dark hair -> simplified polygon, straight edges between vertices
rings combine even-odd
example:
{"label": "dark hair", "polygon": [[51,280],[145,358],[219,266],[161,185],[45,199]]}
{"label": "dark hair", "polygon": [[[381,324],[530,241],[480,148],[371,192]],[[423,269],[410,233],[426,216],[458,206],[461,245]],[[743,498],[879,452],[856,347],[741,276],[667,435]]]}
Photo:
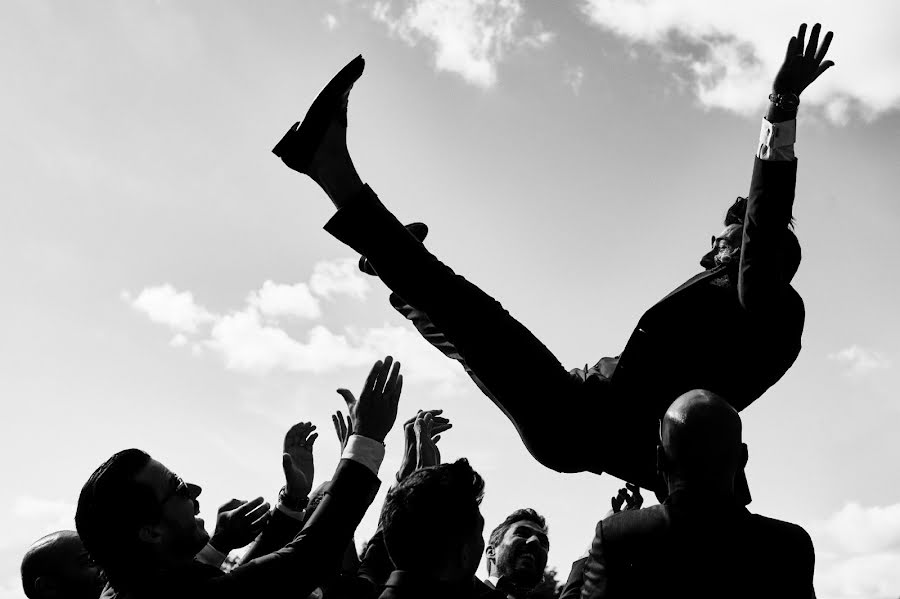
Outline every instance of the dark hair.
{"label": "dark hair", "polygon": [[545,518],[539,514],[533,508],[523,508],[515,511],[508,516],[492,531],[487,544],[496,548],[501,542],[506,532],[513,524],[523,521],[531,522],[537,524],[542,530],[547,531]]}
{"label": "dark hair", "polygon": [[75,518],[76,528],[89,554],[116,590],[122,592],[133,585],[145,561],[137,533],[140,527],[159,518],[161,509],[151,488],[136,481],[135,477],[151,459],[148,454],[138,449],[128,449],[116,453],[95,470],[83,487],[79,497]]}
{"label": "dark hair", "polygon": [[[381,517],[386,549],[396,568],[418,572],[434,570],[442,556],[450,555],[454,549],[461,548],[476,526],[479,518],[479,508],[484,492],[484,482],[481,476],[473,470],[466,459],[462,458],[453,463],[416,470],[388,493]],[[440,535],[435,536],[434,531],[439,524]]]}
{"label": "dark hair", "polygon": [[39,577],[55,574],[62,565],[59,553],[59,544],[62,540],[73,537],[77,537],[76,531],[62,530],[44,536],[33,543],[24,554],[20,568],[22,586],[25,594],[30,599],[35,599],[35,583]]}

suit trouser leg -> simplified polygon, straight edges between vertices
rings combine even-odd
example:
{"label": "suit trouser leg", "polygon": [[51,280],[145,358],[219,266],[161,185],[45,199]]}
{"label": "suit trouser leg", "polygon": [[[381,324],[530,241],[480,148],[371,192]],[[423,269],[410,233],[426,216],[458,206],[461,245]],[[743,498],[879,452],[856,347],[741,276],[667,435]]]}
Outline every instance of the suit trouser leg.
{"label": "suit trouser leg", "polygon": [[325,227],[329,233],[367,257],[386,285],[399,296],[423,312],[459,351],[472,372],[490,392],[489,396],[513,423],[526,446],[535,458],[546,466],[561,472],[603,471],[610,451],[629,428],[628,414],[622,412],[622,402],[615,401],[609,382],[596,379],[582,381],[571,376],[547,348],[493,298],[443,264],[406,230],[368,188],[354,202],[338,211]]}

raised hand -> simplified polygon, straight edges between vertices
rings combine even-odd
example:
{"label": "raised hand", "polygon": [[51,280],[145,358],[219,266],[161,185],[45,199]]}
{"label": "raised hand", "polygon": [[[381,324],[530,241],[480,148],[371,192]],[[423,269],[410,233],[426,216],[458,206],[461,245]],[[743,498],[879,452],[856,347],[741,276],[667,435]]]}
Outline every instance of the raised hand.
{"label": "raised hand", "polygon": [[353,434],[353,424],[348,414],[345,422],[342,412],[338,410],[332,417],[332,421],[335,429],[336,434],[340,443],[341,455],[346,447],[346,446],[350,436]]}
{"label": "raised hand", "polygon": [[399,374],[400,362],[394,364],[392,356],[387,356],[384,361],[376,361],[366,380],[358,401],[349,390],[341,388],[337,390],[347,403],[351,421],[355,424],[357,434],[382,442],[396,420],[398,403],[402,388],[403,377]]}
{"label": "raised hand", "polygon": [[416,416],[413,427],[416,436],[417,460],[417,468],[423,468],[440,465],[441,461],[440,452],[436,444],[441,436],[434,433],[434,416],[429,412],[423,412]]}
{"label": "raised hand", "polygon": [[314,475],[313,444],[318,436],[314,431],[316,427],[309,422],[300,422],[291,427],[285,435],[282,462],[285,479],[285,490],[288,497],[297,500],[301,500],[307,498],[312,486]]}
{"label": "raised hand", "polygon": [[784,61],[773,82],[773,92],[780,94],[795,94],[799,96],[810,84],[829,68],[834,65],[834,61],[824,60],[834,34],[830,31],[826,33],[820,46],[819,39],[821,25],[817,23],[813,27],[810,33],[809,41],[804,51],[804,43],[807,25],[801,23],[797,36],[791,38],[788,44]]}
{"label": "raised hand", "polygon": [[643,498],[640,492],[640,487],[626,482],[626,487],[619,490],[617,495],[612,498],[611,502],[613,514],[622,511],[624,503],[624,511],[641,509]]}
{"label": "raised hand", "polygon": [[251,501],[245,501],[233,499],[219,507],[216,522],[215,531],[209,542],[216,549],[225,554],[235,549],[246,546],[256,538],[268,522],[270,515],[270,505],[264,501],[263,497],[259,497]]}
{"label": "raised hand", "polygon": [[405,442],[404,455],[399,469],[396,476],[398,482],[403,480],[417,468],[419,459],[418,454],[416,433],[414,429],[414,424],[418,418],[424,413],[429,413],[432,417],[432,442],[436,444],[440,439],[440,434],[445,431],[450,429],[452,425],[447,418],[441,416],[444,410],[428,410],[424,412],[421,410],[414,416],[407,420],[404,424],[404,434]]}

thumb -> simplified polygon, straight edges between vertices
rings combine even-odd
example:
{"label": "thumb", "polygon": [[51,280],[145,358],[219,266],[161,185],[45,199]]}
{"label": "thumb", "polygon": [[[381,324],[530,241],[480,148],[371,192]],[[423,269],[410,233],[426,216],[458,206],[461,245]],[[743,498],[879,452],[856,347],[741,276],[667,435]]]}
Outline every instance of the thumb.
{"label": "thumb", "polygon": [[292,456],[288,453],[284,453],[282,457],[282,464],[284,472],[287,474],[293,469],[294,465]]}
{"label": "thumb", "polygon": [[354,395],[350,391],[346,389],[341,388],[337,389],[337,393],[342,396],[345,402],[347,403],[348,409],[352,407],[356,402]]}

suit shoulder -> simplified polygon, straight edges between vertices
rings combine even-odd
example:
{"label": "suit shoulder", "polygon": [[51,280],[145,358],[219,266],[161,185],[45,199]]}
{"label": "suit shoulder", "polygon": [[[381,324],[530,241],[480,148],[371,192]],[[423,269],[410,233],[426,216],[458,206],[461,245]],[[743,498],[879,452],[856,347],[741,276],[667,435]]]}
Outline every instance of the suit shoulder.
{"label": "suit shoulder", "polygon": [[813,551],[812,539],[806,530],[800,525],[756,514],[752,514],[750,520],[752,528],[761,535],[767,538],[769,543],[785,546],[789,545],[792,551],[803,550]]}
{"label": "suit shoulder", "polygon": [[633,539],[642,538],[660,533],[668,528],[669,517],[667,508],[663,505],[656,505],[646,508],[623,511],[612,515],[601,521],[599,527],[602,527],[604,539],[612,541],[616,541],[625,538]]}

